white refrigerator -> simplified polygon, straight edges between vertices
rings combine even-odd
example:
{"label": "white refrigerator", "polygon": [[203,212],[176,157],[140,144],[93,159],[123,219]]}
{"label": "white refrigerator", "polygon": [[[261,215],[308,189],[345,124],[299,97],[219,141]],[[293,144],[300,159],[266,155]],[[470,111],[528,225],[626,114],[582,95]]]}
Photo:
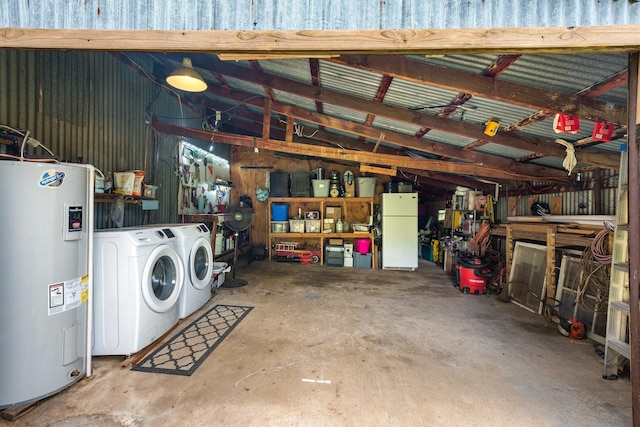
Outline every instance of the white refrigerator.
{"label": "white refrigerator", "polygon": [[412,271],[418,269],[418,193],[383,193],[381,209],[382,219],[382,269],[408,270]]}

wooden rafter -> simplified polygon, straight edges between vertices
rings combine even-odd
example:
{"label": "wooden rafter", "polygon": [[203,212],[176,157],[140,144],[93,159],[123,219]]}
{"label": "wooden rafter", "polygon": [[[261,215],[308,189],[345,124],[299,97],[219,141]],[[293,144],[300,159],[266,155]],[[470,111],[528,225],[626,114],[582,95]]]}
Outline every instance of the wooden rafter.
{"label": "wooden rafter", "polygon": [[604,102],[577,95],[569,95],[506,81],[497,81],[491,77],[466,72],[404,58],[392,57],[381,55],[370,55],[366,56],[343,56],[331,59],[329,61],[352,66],[368,71],[389,74],[395,77],[448,90],[455,90],[495,100],[556,113],[570,113],[589,120],[604,121],[621,125],[626,123],[626,107],[622,105],[614,105]]}
{"label": "wooden rafter", "polygon": [[[208,58],[198,58],[193,59],[195,66],[197,59],[199,67],[207,69],[215,69],[219,72],[243,80],[258,84],[267,84],[275,89],[289,92],[302,97],[321,100],[326,103],[333,104],[411,124],[427,127],[477,140],[486,138],[483,126],[449,119],[441,119],[432,115],[422,113],[415,111],[407,110],[341,93],[272,75],[261,73],[242,67]],[[499,132],[490,139],[492,143],[528,151],[540,152],[547,156],[564,158],[565,154],[564,148],[550,141],[529,136]],[[609,153],[591,152],[587,150],[581,150],[576,152],[577,159],[582,162],[604,168],[616,169],[620,164],[617,156]]]}
{"label": "wooden rafter", "polygon": [[[521,55],[500,55],[495,61],[483,70],[482,75],[488,77],[495,78],[504,71],[511,65],[519,59]],[[472,98],[473,95],[469,93],[465,93],[461,92],[452,103],[452,106],[447,107],[437,115],[440,117],[447,117],[457,110],[457,106],[462,105]],[[464,149],[470,150],[487,144],[489,141],[485,139],[479,139],[464,147]]]}
{"label": "wooden rafter", "polygon": [[[310,58],[309,60],[310,70],[312,85],[316,87],[320,87],[320,70],[319,60],[316,58]],[[316,111],[319,113],[323,113],[323,105],[321,101],[316,100]]]}

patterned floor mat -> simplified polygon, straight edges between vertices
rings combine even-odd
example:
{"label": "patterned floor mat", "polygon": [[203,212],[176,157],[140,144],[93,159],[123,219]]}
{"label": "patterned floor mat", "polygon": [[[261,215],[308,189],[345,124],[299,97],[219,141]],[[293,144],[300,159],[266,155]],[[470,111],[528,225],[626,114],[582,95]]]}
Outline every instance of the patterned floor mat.
{"label": "patterned floor mat", "polygon": [[160,347],[147,356],[131,369],[135,371],[161,373],[190,376],[219,344],[225,339],[247,314],[251,311],[253,307],[222,305],[216,305],[189,325]]}

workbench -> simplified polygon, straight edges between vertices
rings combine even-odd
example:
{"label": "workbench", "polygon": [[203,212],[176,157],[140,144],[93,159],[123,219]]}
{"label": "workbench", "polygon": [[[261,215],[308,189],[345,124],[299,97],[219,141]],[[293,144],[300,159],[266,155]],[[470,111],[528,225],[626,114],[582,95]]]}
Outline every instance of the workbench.
{"label": "workbench", "polygon": [[581,250],[591,246],[594,238],[605,226],[588,225],[573,223],[558,223],[517,221],[493,226],[491,230],[492,237],[505,238],[505,276],[507,280],[510,276],[515,240],[523,240],[543,243],[546,247],[546,266],[545,275],[547,287],[547,296],[554,299],[556,290],[556,249],[565,248],[576,248]]}

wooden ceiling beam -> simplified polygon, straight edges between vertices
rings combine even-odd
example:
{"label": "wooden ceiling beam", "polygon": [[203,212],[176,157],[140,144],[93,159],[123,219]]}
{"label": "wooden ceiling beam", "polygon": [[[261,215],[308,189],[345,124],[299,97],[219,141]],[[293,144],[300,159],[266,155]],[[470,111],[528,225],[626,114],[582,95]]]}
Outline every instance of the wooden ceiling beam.
{"label": "wooden ceiling beam", "polygon": [[533,27],[501,28],[392,29],[364,30],[135,30],[0,28],[0,48],[27,49],[39,49],[166,52],[213,52],[234,55],[266,55],[283,58],[292,57],[327,57],[338,54],[382,54],[386,53],[407,54],[463,54],[496,53],[500,54],[604,52],[609,53],[623,53],[637,51],[640,41],[640,25],[619,25],[614,26]]}
{"label": "wooden ceiling beam", "polygon": [[543,180],[549,176],[557,179],[566,178],[566,172],[559,170],[537,165],[519,164],[507,158],[476,152],[464,150],[403,135],[388,131],[383,131],[348,121],[315,113],[293,106],[274,102],[271,107],[274,112],[297,118],[304,121],[344,131],[377,140],[383,133],[385,142],[425,152],[456,159],[482,166],[487,166],[507,169],[524,179]]}
{"label": "wooden ceiling beam", "polygon": [[626,125],[627,117],[627,107],[576,95],[571,95],[552,91],[502,80],[498,81],[492,77],[462,71],[396,56],[378,55],[359,56],[343,56],[331,59],[329,61],[358,68],[363,70],[391,75],[396,78],[449,90],[454,90],[503,102],[556,113],[569,113],[592,121],[603,121],[620,125]]}
{"label": "wooden ceiling beam", "polygon": [[480,181],[460,175],[454,175],[431,171],[408,168],[401,168],[401,170],[407,173],[412,174],[431,179],[432,180],[443,183],[448,183],[447,188],[454,188],[458,186],[481,190],[492,190],[495,188],[495,184]]}
{"label": "wooden ceiling beam", "polygon": [[[318,157],[360,163],[367,163],[384,166],[406,167],[416,169],[475,176],[493,180],[514,180],[521,179],[520,175],[508,170],[486,166],[480,166],[471,164],[413,158],[377,153],[366,153],[359,151],[317,146],[284,141],[216,132],[212,132],[163,123],[152,117],[152,127],[162,133],[209,141],[213,137],[216,142],[275,151],[279,151],[293,154]],[[558,182],[558,179],[546,179],[546,181]]]}
{"label": "wooden ceiling beam", "polygon": [[[273,88],[307,98],[321,101],[327,103],[399,121],[479,140],[488,138],[484,133],[484,127],[470,123],[449,119],[442,119],[435,116],[392,106],[321,88],[300,82],[264,73],[259,73],[247,68],[216,60],[212,58],[195,57],[191,60],[200,68],[216,70],[221,73],[236,78],[261,85],[267,84]],[[564,158],[565,154],[565,148],[551,141],[545,140],[529,136],[499,131],[490,141],[497,144],[528,151],[540,152],[548,156]],[[594,151],[586,155],[581,150],[576,152],[576,156],[579,161],[603,168],[614,169],[619,168],[619,157],[610,153],[601,153]]]}

